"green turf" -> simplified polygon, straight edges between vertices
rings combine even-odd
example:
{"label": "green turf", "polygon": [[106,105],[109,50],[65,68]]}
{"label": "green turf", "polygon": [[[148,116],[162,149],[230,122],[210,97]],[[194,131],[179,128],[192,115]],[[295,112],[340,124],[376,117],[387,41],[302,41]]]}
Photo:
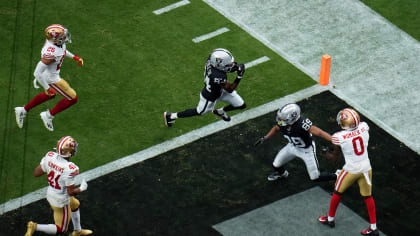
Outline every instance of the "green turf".
{"label": "green turf", "polygon": [[[196,106],[202,86],[203,64],[210,51],[217,47],[229,48],[238,62],[246,62],[267,55],[271,60],[248,70],[238,89],[250,108],[257,106],[314,84],[314,81],[204,3],[198,0],[194,0],[188,5],[158,16],[154,15],[152,11],[178,1],[127,1],[63,1],[10,1],[0,0],[0,49],[3,53],[0,70],[0,130],[3,134],[0,138],[0,203],[45,186],[45,180],[32,178],[32,171],[44,154],[52,148],[61,136],[72,135],[80,142],[80,153],[73,159],[84,171],[141,150],[215,121],[218,119],[211,115],[178,121],[169,131],[163,124],[162,114],[164,110],[179,111]],[[13,107],[25,104],[40,91],[32,88],[33,70],[39,58],[43,40],[43,28],[54,23],[60,23],[69,28],[73,35],[73,44],[68,45],[68,49],[84,58],[85,66],[80,68],[68,58],[64,62],[61,74],[78,93],[79,103],[54,118],[55,131],[51,133],[44,128],[39,117],[40,112],[55,105],[59,98],[39,106],[28,114],[24,129],[18,129],[15,123]],[[415,0],[396,1],[362,0],[368,5],[418,40],[420,36],[419,5]],[[212,31],[226,26],[232,31],[195,45],[190,39]]]}
{"label": "green turf", "polygon": [[[103,1],[99,4],[88,1],[36,1],[29,4],[24,1],[18,1],[17,24],[15,15],[2,15],[1,22],[7,22],[10,28],[4,51],[9,50],[9,66],[0,68],[4,78],[11,78],[12,82],[2,78],[2,121],[0,128],[4,133],[1,158],[2,170],[0,189],[2,202],[45,186],[45,180],[32,178],[32,171],[46,152],[50,150],[61,136],[73,135],[80,144],[79,154],[73,159],[84,171],[152,146],[217,120],[213,115],[181,120],[171,129],[164,127],[162,115],[165,110],[176,111],[196,107],[203,84],[203,68],[209,52],[216,47],[228,48],[239,62],[247,62],[266,55],[272,60],[248,70],[238,90],[250,108],[257,106],[315,84],[313,80],[201,1],[193,1],[188,5],[157,17],[151,12],[176,1],[119,1]],[[79,103],[55,117],[54,122],[55,130],[52,134],[44,128],[39,117],[40,112],[55,105],[59,98],[46,102],[28,113],[23,130],[18,129],[15,123],[13,107],[25,104],[40,91],[32,88],[33,70],[40,57],[40,50],[44,42],[43,29],[51,23],[59,23],[68,27],[73,36],[73,43],[68,45],[68,50],[81,56],[85,62],[85,66],[81,68],[68,58],[64,61],[61,74],[77,92]],[[192,43],[192,38],[211,32],[222,27],[228,27],[230,32],[198,44]]]}
{"label": "green turf", "polygon": [[387,19],[401,29],[406,32],[419,41],[420,41],[420,2],[417,0],[400,0],[396,1],[382,0],[360,0],[365,4]]}

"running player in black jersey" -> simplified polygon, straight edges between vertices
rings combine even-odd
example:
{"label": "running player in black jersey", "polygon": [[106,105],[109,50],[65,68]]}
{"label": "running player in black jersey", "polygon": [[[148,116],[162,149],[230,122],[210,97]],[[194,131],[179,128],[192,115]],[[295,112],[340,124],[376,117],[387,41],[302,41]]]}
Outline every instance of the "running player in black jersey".
{"label": "running player in black jersey", "polygon": [[256,146],[262,144],[267,139],[273,136],[280,131],[289,142],[279,151],[274,160],[273,165],[275,172],[268,176],[268,180],[271,181],[281,178],[286,178],[289,174],[284,165],[296,157],[301,158],[304,162],[311,180],[316,181],[321,181],[336,180],[336,174],[330,173],[320,173],[316,153],[316,149],[314,141],[312,139],[312,134],[323,138],[326,140],[331,142],[331,135],[312,124],[311,120],[300,115],[300,108],[297,104],[291,103],[285,105],[280,109],[278,110],[276,119],[277,123],[265,136],[257,140],[255,144]]}
{"label": "running player in black jersey", "polygon": [[[216,115],[220,117],[225,121],[231,121],[230,117],[226,112],[238,109],[242,109],[246,108],[245,102],[235,90],[240,82],[245,71],[245,67],[244,64],[239,64],[234,61],[234,58],[230,52],[226,49],[218,48],[211,53],[206,61],[204,75],[204,87],[201,92],[200,96],[200,100],[197,107],[185,110],[185,111],[175,113],[167,112],[163,114],[166,126],[170,128],[177,118],[183,118],[201,115],[203,115],[211,111]],[[232,83],[228,82],[226,73],[237,72],[236,80]],[[218,101],[223,101],[230,104],[220,109],[213,109]]]}

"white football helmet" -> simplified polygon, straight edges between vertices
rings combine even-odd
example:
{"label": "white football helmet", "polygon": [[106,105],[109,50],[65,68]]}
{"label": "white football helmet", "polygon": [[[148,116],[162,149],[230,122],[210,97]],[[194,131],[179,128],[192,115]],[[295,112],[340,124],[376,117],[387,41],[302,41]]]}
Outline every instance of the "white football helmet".
{"label": "white football helmet", "polygon": [[225,72],[229,72],[232,68],[234,65],[234,58],[231,53],[227,50],[222,48],[218,48],[214,50],[213,51],[210,55],[210,64],[217,69]]}
{"label": "white football helmet", "polygon": [[71,43],[71,35],[67,28],[66,28],[63,26],[58,24],[54,24],[49,26],[45,29],[44,33],[47,39],[53,42],[54,44],[61,45],[65,43]]}
{"label": "white football helmet", "polygon": [[350,108],[347,108],[342,110],[337,114],[337,118],[336,119],[339,126],[344,130],[357,128],[360,122],[360,118],[358,113],[354,110]]}
{"label": "white football helmet", "polygon": [[65,158],[74,156],[76,153],[78,148],[78,144],[74,138],[70,136],[65,136],[60,139],[57,144],[57,149],[56,147],[57,152],[60,156]]}
{"label": "white football helmet", "polygon": [[292,103],[290,103],[283,106],[283,107],[278,110],[276,120],[277,121],[279,125],[283,126],[290,125],[294,124],[300,117],[300,113],[301,113],[300,107],[296,104]]}

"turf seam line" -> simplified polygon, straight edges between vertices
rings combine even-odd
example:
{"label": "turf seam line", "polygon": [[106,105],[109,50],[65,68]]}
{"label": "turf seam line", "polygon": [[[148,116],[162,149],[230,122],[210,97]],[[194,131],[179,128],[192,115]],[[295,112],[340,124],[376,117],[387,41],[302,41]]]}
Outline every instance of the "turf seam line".
{"label": "turf seam line", "polygon": [[229,31],[231,31],[228,28],[224,27],[215,31],[199,36],[192,39],[192,40],[194,43],[198,43],[217,36]]}
{"label": "turf seam line", "polygon": [[167,6],[157,10],[156,10],[152,12],[156,15],[159,15],[163,13],[167,12],[182,6],[186,5],[190,3],[188,0],[185,0],[178,2]]}
{"label": "turf seam line", "polygon": [[[296,102],[328,90],[328,88],[317,84],[289,95],[232,116],[232,119],[229,123],[221,120],[210,124],[198,129],[189,132],[185,134],[143,150],[106,164],[87,171],[82,173],[76,177],[76,184],[80,184],[82,179],[89,181],[121,169],[141,162],[195,141],[199,139],[249,120],[266,114],[276,110],[286,103]],[[14,199],[0,205],[0,215],[31,203],[45,198],[46,196],[47,187],[44,187],[21,197]]]}
{"label": "turf seam line", "polygon": [[[16,4],[15,30],[13,40],[13,48],[12,52],[13,52],[10,69],[11,68],[9,79],[9,85],[8,92],[9,92],[7,100],[7,105],[5,115],[5,120],[4,139],[3,144],[1,161],[0,168],[0,181],[2,181],[3,177],[7,177],[7,174],[5,166],[6,158],[6,154],[10,148],[9,136],[10,132],[9,131],[10,123],[11,107],[13,103],[14,81],[16,77],[16,62],[17,58],[16,57],[17,53],[16,53],[18,45],[16,42],[18,31],[18,25],[21,1],[17,1]],[[7,192],[7,181],[4,181],[4,188],[0,192],[4,194]],[[2,201],[5,195],[0,195]],[[3,209],[0,207],[0,211]]]}

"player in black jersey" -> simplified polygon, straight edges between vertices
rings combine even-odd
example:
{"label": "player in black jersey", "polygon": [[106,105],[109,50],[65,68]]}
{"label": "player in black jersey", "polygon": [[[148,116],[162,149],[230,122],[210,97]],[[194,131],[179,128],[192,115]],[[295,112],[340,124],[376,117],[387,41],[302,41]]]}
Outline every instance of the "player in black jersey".
{"label": "player in black jersey", "polygon": [[[165,125],[170,128],[177,118],[183,118],[201,115],[203,115],[211,111],[216,115],[220,117],[225,121],[231,121],[230,117],[226,112],[238,109],[242,109],[246,108],[245,102],[235,90],[240,82],[245,71],[245,66],[234,61],[234,58],[230,52],[226,49],[218,48],[211,53],[206,61],[204,73],[204,87],[201,92],[200,96],[200,100],[197,107],[185,110],[185,111],[174,113],[168,112],[164,112]],[[236,80],[232,83],[228,82],[227,78],[227,74],[232,72],[237,72]],[[213,109],[218,101],[223,101],[230,104],[220,109]]]}
{"label": "player in black jersey", "polygon": [[289,103],[278,110],[276,119],[277,123],[265,136],[257,140],[255,144],[256,146],[262,144],[267,139],[273,136],[280,131],[289,142],[286,146],[281,149],[276,156],[273,165],[275,172],[268,176],[268,180],[272,181],[281,178],[286,178],[289,174],[287,170],[285,170],[284,165],[296,157],[301,158],[304,162],[311,180],[316,181],[321,181],[336,180],[337,176],[333,173],[320,173],[316,153],[316,149],[314,141],[312,139],[312,134],[323,138],[326,140],[331,142],[331,135],[312,124],[311,120],[300,115],[300,108],[297,104]]}

